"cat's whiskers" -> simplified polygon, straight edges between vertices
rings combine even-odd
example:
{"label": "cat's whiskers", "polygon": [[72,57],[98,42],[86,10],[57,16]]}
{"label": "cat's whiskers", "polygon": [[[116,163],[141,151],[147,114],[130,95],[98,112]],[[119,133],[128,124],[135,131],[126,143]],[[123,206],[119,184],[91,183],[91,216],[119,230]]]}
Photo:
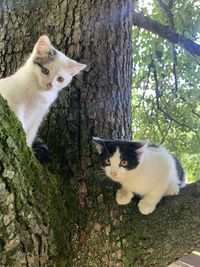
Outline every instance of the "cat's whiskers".
{"label": "cat's whiskers", "polygon": [[58,99],[57,99],[60,104],[64,106],[66,106],[67,103],[69,106],[69,98],[70,94],[65,90],[61,90],[63,91],[60,91],[58,95]]}
{"label": "cat's whiskers", "polygon": [[104,170],[98,170],[94,172],[94,174],[96,178],[98,181],[102,181],[108,178],[106,175]]}
{"label": "cat's whiskers", "polygon": [[95,176],[97,174],[105,174],[105,171],[103,169],[101,170],[94,171]]}
{"label": "cat's whiskers", "polygon": [[101,175],[105,175],[105,172],[101,172],[103,173],[97,173],[94,175],[100,176]]}
{"label": "cat's whiskers", "polygon": [[105,180],[109,178],[105,175],[105,172],[104,175],[102,173],[100,177],[100,175],[96,176],[96,181],[97,179],[100,183],[101,182]]}

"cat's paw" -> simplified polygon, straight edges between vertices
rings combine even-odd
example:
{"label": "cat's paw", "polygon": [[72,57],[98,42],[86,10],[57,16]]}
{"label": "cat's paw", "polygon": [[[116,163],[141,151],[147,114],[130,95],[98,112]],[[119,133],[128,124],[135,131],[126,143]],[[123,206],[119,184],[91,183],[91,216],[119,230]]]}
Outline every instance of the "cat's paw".
{"label": "cat's paw", "polygon": [[116,202],[120,205],[125,205],[129,204],[133,196],[133,193],[131,192],[123,192],[125,191],[121,189],[117,191],[116,198]]}
{"label": "cat's paw", "polygon": [[173,184],[171,185],[170,185],[168,189],[166,194],[164,195],[178,195],[180,190],[180,189],[178,184]]}
{"label": "cat's paw", "polygon": [[151,213],[155,210],[155,205],[150,204],[144,200],[140,200],[139,205],[138,203],[139,210],[142,214],[147,215]]}

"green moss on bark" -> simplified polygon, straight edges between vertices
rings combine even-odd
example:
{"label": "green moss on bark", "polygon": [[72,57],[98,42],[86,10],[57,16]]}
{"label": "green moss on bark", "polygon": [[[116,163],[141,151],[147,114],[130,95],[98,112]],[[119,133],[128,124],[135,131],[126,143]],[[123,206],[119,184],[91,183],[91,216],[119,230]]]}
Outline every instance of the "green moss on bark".
{"label": "green moss on bark", "polygon": [[[4,223],[1,226],[1,236],[0,238],[3,248],[0,253],[3,258],[4,266],[16,266],[16,262],[19,261],[20,266],[26,266],[27,261],[32,266],[37,266],[36,262],[48,262],[49,266],[57,261],[62,267],[62,257],[66,258],[70,251],[71,239],[75,234],[76,228],[75,222],[78,215],[78,205],[75,199],[74,191],[71,185],[58,176],[51,174],[46,170],[36,161],[31,149],[26,146],[25,140],[25,136],[20,123],[8,107],[5,101],[0,96],[0,168],[1,210],[4,217],[2,218]],[[15,256],[20,252],[21,258]],[[13,227],[8,228],[13,224]],[[13,244],[10,243],[13,239]]]}

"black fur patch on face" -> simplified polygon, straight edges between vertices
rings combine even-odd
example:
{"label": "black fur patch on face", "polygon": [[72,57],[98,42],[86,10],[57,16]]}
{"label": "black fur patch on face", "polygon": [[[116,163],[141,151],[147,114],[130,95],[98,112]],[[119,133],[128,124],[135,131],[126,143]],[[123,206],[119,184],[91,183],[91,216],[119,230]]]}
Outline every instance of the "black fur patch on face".
{"label": "black fur patch on face", "polygon": [[36,64],[40,66],[46,65],[47,64],[55,60],[56,56],[57,53],[55,49],[51,49],[44,57],[40,56],[36,56],[33,61]]}
{"label": "black fur patch on face", "polygon": [[93,141],[95,142],[95,143],[101,146],[101,151],[99,155],[99,160],[102,166],[105,167],[109,165],[106,160],[111,158],[116,151],[118,149],[119,149],[121,162],[123,160],[127,161],[127,165],[124,168],[128,170],[135,169],[139,163],[139,156],[136,150],[143,146],[143,144],[138,142],[134,142],[125,140],[107,140],[97,139]]}

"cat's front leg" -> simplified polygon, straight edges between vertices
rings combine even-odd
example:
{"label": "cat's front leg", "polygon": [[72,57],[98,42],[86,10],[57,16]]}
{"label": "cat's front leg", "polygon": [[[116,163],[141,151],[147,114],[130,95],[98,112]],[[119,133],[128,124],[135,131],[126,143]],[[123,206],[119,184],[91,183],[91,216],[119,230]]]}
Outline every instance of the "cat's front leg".
{"label": "cat's front leg", "polygon": [[155,210],[157,203],[159,202],[163,195],[161,194],[148,194],[146,195],[140,200],[138,205],[139,209],[142,214],[147,215],[151,213]]}
{"label": "cat's front leg", "polygon": [[127,190],[123,187],[117,191],[116,198],[116,202],[120,205],[124,205],[129,204],[131,200],[134,195],[133,193]]}
{"label": "cat's front leg", "polygon": [[30,148],[32,145],[33,141],[36,136],[38,129],[40,125],[40,120],[36,121],[35,120],[35,124],[31,125],[31,128],[30,126],[27,132],[27,138],[26,142],[27,140],[27,144]]}
{"label": "cat's front leg", "polygon": [[19,105],[21,106],[17,106],[16,110],[14,107],[13,109],[18,119],[21,123],[24,131],[26,134],[26,129],[27,131],[24,119],[24,115],[25,109],[24,105]]}

